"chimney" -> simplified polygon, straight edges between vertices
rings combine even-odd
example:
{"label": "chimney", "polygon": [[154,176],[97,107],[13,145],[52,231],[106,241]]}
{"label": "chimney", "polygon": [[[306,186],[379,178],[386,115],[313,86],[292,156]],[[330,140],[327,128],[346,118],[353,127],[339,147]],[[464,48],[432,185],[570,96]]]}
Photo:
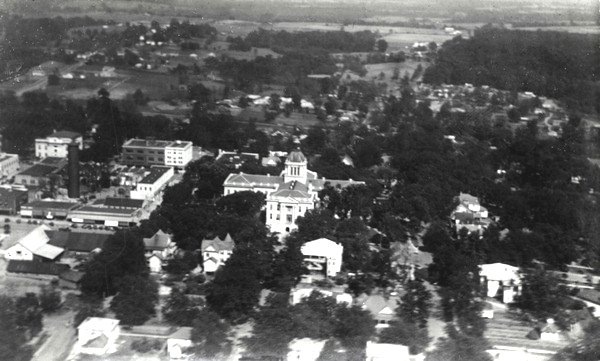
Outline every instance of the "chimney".
{"label": "chimney", "polygon": [[69,198],[79,198],[80,194],[79,183],[79,145],[75,142],[71,142],[73,143],[68,144],[68,175],[69,179],[68,184],[68,194]]}

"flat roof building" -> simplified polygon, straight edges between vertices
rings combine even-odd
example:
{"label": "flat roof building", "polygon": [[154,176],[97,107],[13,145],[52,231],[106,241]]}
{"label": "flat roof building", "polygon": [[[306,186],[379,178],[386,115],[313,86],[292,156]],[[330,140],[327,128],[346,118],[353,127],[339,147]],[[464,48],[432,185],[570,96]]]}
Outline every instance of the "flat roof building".
{"label": "flat roof building", "polygon": [[21,205],[20,214],[23,217],[43,218],[52,219],[57,218],[66,219],[70,211],[75,209],[80,206],[81,203],[57,201],[35,201]]}
{"label": "flat roof building", "polygon": [[193,143],[188,141],[174,141],[147,139],[140,139],[134,138],[124,142],[121,159],[121,162],[128,165],[151,166],[155,165],[160,166],[170,166],[183,168],[192,160],[193,154]]}
{"label": "flat roof building", "polygon": [[0,177],[9,179],[16,175],[20,169],[19,156],[16,154],[0,153]]}

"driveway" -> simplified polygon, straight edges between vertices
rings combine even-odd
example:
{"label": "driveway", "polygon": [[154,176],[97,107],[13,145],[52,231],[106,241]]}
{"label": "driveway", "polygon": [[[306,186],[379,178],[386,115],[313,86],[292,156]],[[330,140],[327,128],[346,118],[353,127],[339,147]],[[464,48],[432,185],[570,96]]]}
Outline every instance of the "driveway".
{"label": "driveway", "polygon": [[60,311],[56,313],[44,315],[43,324],[43,332],[46,332],[49,336],[41,347],[35,352],[31,361],[64,361],[67,357],[76,341],[76,331],[72,324],[75,311],[67,310],[69,311]]}

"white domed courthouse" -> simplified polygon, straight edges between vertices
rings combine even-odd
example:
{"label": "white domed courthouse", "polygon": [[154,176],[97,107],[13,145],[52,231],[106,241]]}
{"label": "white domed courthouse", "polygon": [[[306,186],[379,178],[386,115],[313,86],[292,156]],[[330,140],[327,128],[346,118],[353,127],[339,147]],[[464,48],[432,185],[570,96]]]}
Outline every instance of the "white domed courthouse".
{"label": "white domed courthouse", "polygon": [[266,224],[270,229],[270,231],[285,235],[297,228],[296,221],[299,216],[303,216],[306,211],[315,208],[319,200],[318,194],[328,182],[332,187],[345,187],[351,185],[365,184],[364,182],[349,180],[332,180],[318,177],[317,173],[307,169],[307,159],[300,150],[294,150],[288,154],[285,164],[285,168],[279,176],[263,175],[255,175],[240,173],[229,175],[224,182],[224,196],[242,191],[263,192],[266,196]]}

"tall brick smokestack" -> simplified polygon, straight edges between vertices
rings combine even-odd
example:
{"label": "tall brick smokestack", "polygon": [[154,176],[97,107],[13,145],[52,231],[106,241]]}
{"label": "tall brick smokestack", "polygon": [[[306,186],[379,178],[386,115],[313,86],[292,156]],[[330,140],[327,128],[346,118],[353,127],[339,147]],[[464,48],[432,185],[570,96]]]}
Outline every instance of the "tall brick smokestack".
{"label": "tall brick smokestack", "polygon": [[79,166],[79,145],[75,142],[73,142],[68,145],[68,194],[69,198],[79,198],[80,194],[79,173],[80,173]]}

